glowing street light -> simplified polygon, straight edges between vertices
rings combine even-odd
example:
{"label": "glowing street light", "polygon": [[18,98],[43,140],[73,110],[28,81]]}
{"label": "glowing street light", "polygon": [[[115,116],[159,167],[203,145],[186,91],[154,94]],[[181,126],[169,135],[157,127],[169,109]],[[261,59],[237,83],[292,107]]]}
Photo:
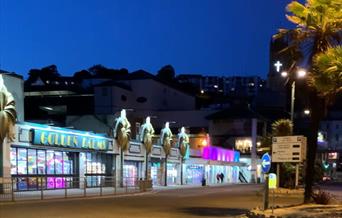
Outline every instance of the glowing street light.
{"label": "glowing street light", "polygon": [[305,109],[304,112],[305,115],[310,115],[310,113],[311,113],[309,109]]}
{"label": "glowing street light", "polygon": [[306,71],[301,69],[301,71],[300,69],[297,73],[297,76],[300,78],[302,78],[306,76]]}
{"label": "glowing street light", "polygon": [[[294,109],[295,91],[295,80],[293,80],[291,87],[291,120],[293,123],[294,113]],[[306,75],[307,74],[305,70],[303,69],[299,69],[297,72],[297,77],[300,78],[304,78]],[[284,71],[282,71],[281,74],[282,78],[283,76],[284,78],[289,76],[288,72]],[[277,67],[277,71],[279,72],[278,70],[282,65],[278,60],[276,64],[273,65]],[[306,115],[310,114],[310,113],[309,109],[308,111],[304,112]],[[306,114],[307,112],[308,114]]]}
{"label": "glowing street light", "polygon": [[287,77],[288,75],[289,74],[285,71],[282,71],[281,74],[282,77]]}

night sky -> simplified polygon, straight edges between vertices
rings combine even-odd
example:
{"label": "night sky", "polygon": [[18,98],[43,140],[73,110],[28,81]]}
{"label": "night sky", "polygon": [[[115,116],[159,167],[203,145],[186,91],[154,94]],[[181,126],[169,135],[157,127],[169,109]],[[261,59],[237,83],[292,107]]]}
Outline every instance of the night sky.
{"label": "night sky", "polygon": [[265,78],[268,71],[269,42],[272,34],[276,33],[278,27],[291,27],[285,16],[285,8],[289,0],[158,0],[0,0],[0,59],[1,69],[26,75],[30,68],[39,68],[53,64],[57,65],[60,73],[64,75],[71,75],[75,72],[99,64],[113,68],[126,68],[130,71],[141,69],[155,73],[163,66],[167,64],[173,65],[177,74],[184,73],[196,73],[206,75],[259,75]]}

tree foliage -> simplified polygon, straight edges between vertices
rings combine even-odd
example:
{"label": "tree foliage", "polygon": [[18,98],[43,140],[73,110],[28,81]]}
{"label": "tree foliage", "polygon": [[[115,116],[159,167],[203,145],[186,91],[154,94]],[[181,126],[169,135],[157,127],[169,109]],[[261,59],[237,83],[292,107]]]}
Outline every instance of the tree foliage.
{"label": "tree foliage", "polygon": [[[311,122],[307,134],[308,138],[307,161],[305,184],[305,202],[309,202],[311,197],[312,192],[313,178],[315,173],[314,168],[315,159],[317,148],[317,137],[320,121],[325,115],[327,103],[330,99],[321,91],[332,90],[328,87],[334,87],[338,86],[337,81],[330,80],[326,80],[326,76],[322,76],[322,72],[330,68],[319,69],[315,71],[315,67],[312,65],[315,60],[315,56],[325,52],[331,47],[335,47],[341,44],[342,14],[342,0],[307,0],[306,4],[302,4],[297,1],[293,1],[287,5],[288,14],[286,16],[289,21],[297,26],[291,30],[280,29],[278,34],[275,35],[275,38],[281,37],[287,40],[288,46],[282,52],[288,50],[292,50],[302,53],[301,58],[294,59],[294,66],[288,71],[292,74],[301,61],[306,61],[308,65],[309,76],[308,85],[311,85],[307,95],[311,112]],[[324,66],[319,63],[316,67],[320,68]],[[323,83],[318,82],[325,80]]]}
{"label": "tree foliage", "polygon": [[285,119],[279,119],[281,120],[276,120],[272,125],[272,135],[275,136],[288,136],[292,135],[293,129],[293,125],[291,120]]}
{"label": "tree foliage", "polygon": [[326,52],[319,54],[314,57],[313,66],[313,70],[310,76],[309,80],[309,84],[317,90],[319,95],[326,98],[327,104],[331,104],[334,100],[337,93],[342,91],[342,46],[338,46],[336,47],[330,47]]}
{"label": "tree foliage", "polygon": [[158,70],[157,77],[160,79],[164,81],[166,81],[170,82],[174,81],[175,77],[175,72],[174,68],[170,65],[165,65],[167,66],[163,66],[159,71]]}

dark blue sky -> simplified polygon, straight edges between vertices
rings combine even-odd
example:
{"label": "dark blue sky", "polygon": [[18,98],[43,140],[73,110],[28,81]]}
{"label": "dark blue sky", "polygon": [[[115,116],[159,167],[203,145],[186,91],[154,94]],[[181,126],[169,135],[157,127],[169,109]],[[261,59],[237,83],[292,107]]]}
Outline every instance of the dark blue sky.
{"label": "dark blue sky", "polygon": [[52,64],[56,64],[61,74],[70,75],[79,70],[87,68],[95,64],[101,64],[113,68],[126,68],[130,71],[144,69],[155,74],[163,65],[170,64],[174,66],[177,73],[199,73],[207,75],[258,75],[265,77],[268,70],[269,43],[271,35],[275,33],[279,27],[289,27],[289,23],[285,17],[285,7],[289,0],[140,0],[8,0],[0,0],[0,59],[1,69],[12,71],[25,75],[32,68],[39,68]]}

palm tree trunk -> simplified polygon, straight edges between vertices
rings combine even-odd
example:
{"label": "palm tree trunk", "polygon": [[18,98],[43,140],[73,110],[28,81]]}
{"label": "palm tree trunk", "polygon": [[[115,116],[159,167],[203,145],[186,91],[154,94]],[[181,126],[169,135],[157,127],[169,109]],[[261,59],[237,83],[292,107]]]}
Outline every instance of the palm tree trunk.
{"label": "palm tree trunk", "polygon": [[165,160],[164,175],[164,186],[167,186],[167,165],[168,155],[165,156]]}
{"label": "palm tree trunk", "polygon": [[306,159],[307,164],[305,176],[305,186],[304,201],[305,203],[309,203],[311,199],[312,193],[312,189],[314,177],[314,170],[317,148],[317,139],[319,128],[319,126],[320,122],[324,115],[325,110],[325,105],[324,100],[320,99],[317,95],[316,93],[310,93],[309,97],[311,110],[311,123],[308,134],[307,149],[307,161]]}

